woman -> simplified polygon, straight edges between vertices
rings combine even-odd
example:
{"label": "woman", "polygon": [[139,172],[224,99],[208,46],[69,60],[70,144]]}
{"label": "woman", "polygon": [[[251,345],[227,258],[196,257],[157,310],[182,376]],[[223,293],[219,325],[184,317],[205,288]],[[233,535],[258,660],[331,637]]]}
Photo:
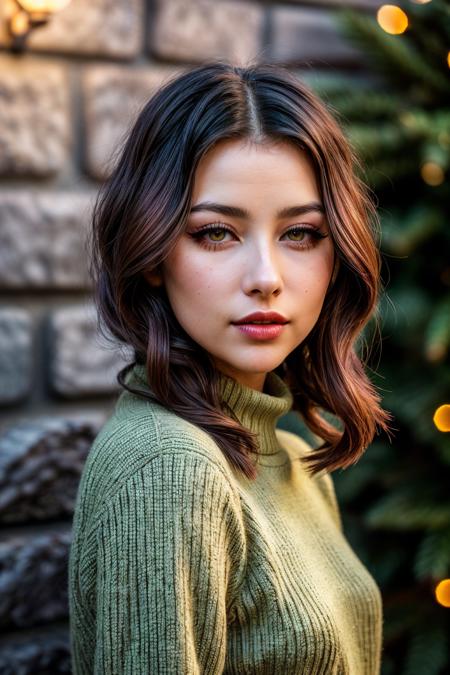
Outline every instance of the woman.
{"label": "woman", "polygon": [[[382,607],[380,590],[344,537],[330,471],[356,463],[378,428],[389,431],[388,418],[355,350],[355,342],[375,310],[379,291],[379,256],[373,227],[376,213],[363,182],[355,175],[356,160],[339,126],[322,102],[286,69],[261,63],[241,68],[219,60],[199,66],[167,83],[148,101],[131,130],[115,168],[94,208],[92,248],[96,298],[101,318],[114,339],[133,348],[136,359],[117,376],[124,389],[113,412],[95,440],[81,476],[74,519],[69,575],[73,673],[186,674],[330,674],[373,675],[379,672],[382,643]],[[275,428],[279,417],[296,410],[323,443],[315,450],[296,434]],[[320,410],[336,416],[341,429],[323,419]]]}

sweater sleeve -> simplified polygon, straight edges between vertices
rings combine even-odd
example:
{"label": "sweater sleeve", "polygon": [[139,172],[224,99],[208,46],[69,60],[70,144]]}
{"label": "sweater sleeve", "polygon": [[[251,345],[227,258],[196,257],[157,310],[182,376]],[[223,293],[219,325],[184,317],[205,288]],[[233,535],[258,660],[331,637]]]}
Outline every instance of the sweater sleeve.
{"label": "sweater sleeve", "polygon": [[108,505],[99,521],[97,538],[96,621],[94,675],[146,675],[150,673],[186,675],[222,673],[225,665],[227,626],[232,604],[244,570],[245,558],[245,540],[239,496],[219,465],[199,453],[185,452],[158,455],[129,479]]}

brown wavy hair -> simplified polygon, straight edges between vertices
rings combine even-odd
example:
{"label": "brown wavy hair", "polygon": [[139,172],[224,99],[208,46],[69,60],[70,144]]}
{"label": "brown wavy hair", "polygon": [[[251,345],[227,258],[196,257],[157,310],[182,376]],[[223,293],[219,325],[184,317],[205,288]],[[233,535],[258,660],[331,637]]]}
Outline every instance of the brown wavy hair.
{"label": "brown wavy hair", "polygon": [[[264,63],[237,66],[221,59],[200,65],[165,82],[147,101],[125,138],[109,178],[102,187],[94,204],[90,242],[91,268],[100,330],[107,338],[133,349],[135,359],[116,376],[121,386],[134,394],[153,400],[205,430],[217,443],[231,465],[252,480],[257,474],[249,453],[258,454],[257,436],[220,410],[219,375],[211,356],[186,333],[176,319],[163,286],[150,285],[144,274],[158,273],[161,264],[184,232],[190,208],[196,166],[207,151],[221,139],[248,139],[255,142],[288,141],[307,153],[312,161],[335,249],[337,263],[335,280],[330,284],[317,323],[301,344],[274,371],[287,383],[293,395],[293,410],[298,411],[309,429],[324,442],[303,460],[311,476],[323,469],[329,471],[356,463],[379,429],[388,432],[391,414],[381,408],[379,396],[355,350],[359,335],[372,317],[377,319],[381,261],[377,244],[380,223],[368,187],[356,173],[362,166],[342,131],[337,118],[319,97],[283,66]],[[136,362],[145,365],[149,389],[132,387],[125,378]],[[336,416],[342,429],[326,421],[320,411]]]}

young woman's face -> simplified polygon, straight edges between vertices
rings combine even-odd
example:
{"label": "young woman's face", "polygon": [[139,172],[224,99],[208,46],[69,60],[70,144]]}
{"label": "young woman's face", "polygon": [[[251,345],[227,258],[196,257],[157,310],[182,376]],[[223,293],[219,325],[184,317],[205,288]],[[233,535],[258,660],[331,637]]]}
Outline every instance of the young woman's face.
{"label": "young woman's face", "polygon": [[[223,140],[203,157],[196,171],[191,212],[185,232],[161,267],[162,280],[175,316],[185,331],[212,356],[218,369],[247,386],[262,391],[266,373],[278,366],[307,336],[317,322],[333,271],[334,247],[324,213],[314,207],[295,213],[293,208],[321,202],[313,170],[307,155],[290,144],[251,145],[244,140]],[[256,311],[277,311],[288,321],[274,338],[259,339],[232,323]],[[240,214],[221,209],[218,205],[241,210]],[[290,208],[291,215],[281,214]],[[316,239],[314,233],[325,236]]]}

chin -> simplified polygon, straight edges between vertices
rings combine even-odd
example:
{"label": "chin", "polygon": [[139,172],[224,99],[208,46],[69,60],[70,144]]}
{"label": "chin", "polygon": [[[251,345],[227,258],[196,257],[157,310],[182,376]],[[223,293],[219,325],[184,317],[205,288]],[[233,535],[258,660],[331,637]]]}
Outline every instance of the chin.
{"label": "chin", "polygon": [[283,362],[282,359],[281,361],[277,361],[261,363],[255,364],[253,368],[252,365],[247,362],[241,365],[239,364],[230,364],[229,367],[231,370],[250,376],[255,376],[268,373],[273,370]]}

